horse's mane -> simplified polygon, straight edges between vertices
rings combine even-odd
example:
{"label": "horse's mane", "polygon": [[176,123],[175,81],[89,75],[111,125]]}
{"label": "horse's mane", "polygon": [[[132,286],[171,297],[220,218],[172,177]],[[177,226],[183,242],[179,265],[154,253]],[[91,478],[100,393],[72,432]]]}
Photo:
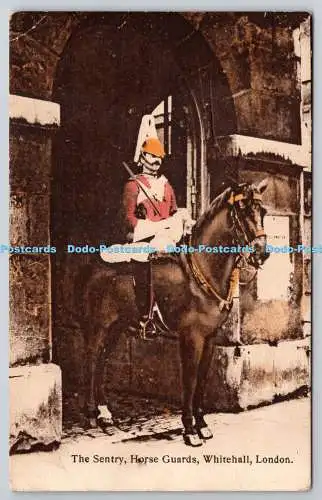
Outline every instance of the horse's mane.
{"label": "horse's mane", "polygon": [[220,194],[213,200],[208,208],[198,219],[193,229],[197,231],[207,222],[213,220],[214,216],[221,210],[225,207],[231,193],[231,189],[232,188],[228,187]]}

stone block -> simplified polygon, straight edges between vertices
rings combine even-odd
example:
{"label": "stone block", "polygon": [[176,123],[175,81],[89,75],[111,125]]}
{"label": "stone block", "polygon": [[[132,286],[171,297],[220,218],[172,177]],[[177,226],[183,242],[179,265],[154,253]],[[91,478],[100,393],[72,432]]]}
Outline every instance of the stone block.
{"label": "stone block", "polygon": [[51,139],[52,138],[26,126],[23,132],[12,126],[11,129],[9,146],[10,150],[10,172],[9,170],[11,193],[20,192],[45,194],[49,192],[50,185],[51,165],[52,160],[51,155]]}
{"label": "stone block", "polygon": [[299,96],[288,96],[267,92],[252,90],[235,95],[233,99],[236,110],[237,120],[237,132],[244,135],[252,136],[300,144],[300,103]]}
{"label": "stone block", "polygon": [[26,95],[30,97],[34,97],[40,99],[50,100],[52,93],[52,88],[56,69],[56,65],[59,57],[42,45],[30,38],[25,36],[21,37],[14,35],[10,47],[10,94]]}
{"label": "stone block", "polygon": [[207,410],[225,411],[244,410],[251,407],[274,402],[276,398],[290,396],[301,387],[310,387],[310,339],[280,342],[277,347],[262,344],[249,346],[243,346],[237,349],[232,347],[215,347],[213,361],[210,370],[206,395],[206,406]]}
{"label": "stone block", "polygon": [[237,23],[233,17],[233,13],[230,19],[227,19],[227,15],[224,14],[224,22],[222,22],[221,15],[217,17],[216,13],[210,13],[204,21],[201,30],[205,37],[218,55],[221,60],[231,49],[243,51],[252,40],[252,26],[247,22],[247,18],[245,16],[241,16]]}
{"label": "stone block", "polygon": [[229,84],[232,94],[244,91],[250,88],[250,67],[248,59],[248,55],[247,51],[240,53],[232,51],[221,59],[221,65],[226,76],[229,82]]}
{"label": "stone block", "polygon": [[241,339],[244,344],[249,344],[267,342],[274,343],[282,340],[300,338],[302,337],[300,310],[300,306],[295,304],[291,304],[284,300],[273,299],[267,302],[253,299],[248,297],[243,303],[241,334]]}
{"label": "stone block", "polygon": [[50,325],[49,277],[49,256],[41,255],[11,255],[9,269],[10,285],[10,365],[39,361],[48,362],[50,355],[50,339],[48,334]]}
{"label": "stone block", "polygon": [[[46,247],[49,243],[49,222],[50,204],[49,195],[29,195],[20,193],[16,195],[12,193],[10,197],[10,244],[13,246],[41,246]],[[46,253],[50,253],[48,248]]]}
{"label": "stone block", "polygon": [[274,374],[275,396],[286,396],[300,388],[305,386],[309,387],[311,383],[310,364],[311,338],[307,338],[302,340],[291,342],[285,342],[281,343],[274,354]]}
{"label": "stone block", "polygon": [[[224,54],[232,50],[242,50],[246,48],[260,47],[272,51],[276,50],[283,51],[287,54],[291,52],[293,48],[292,30],[287,26],[275,25],[273,29],[271,22],[258,19],[258,13],[253,13],[245,15],[242,13],[210,13],[202,24],[202,30],[206,38],[215,45],[217,54]],[[253,18],[257,15],[257,19]]]}
{"label": "stone block", "polygon": [[34,12],[18,12],[13,15],[11,23],[12,30],[17,32],[17,36],[23,28],[25,29],[38,23],[31,33],[32,38],[45,47],[58,54],[62,53],[66,43],[70,36],[73,28],[77,25],[79,21],[76,13],[68,13],[54,12],[48,13],[44,16],[42,12],[38,13]]}
{"label": "stone block", "polygon": [[9,376],[10,386],[10,448],[11,452],[23,451],[29,451],[34,447],[54,445],[60,442],[62,434],[62,407],[61,384],[61,374],[60,369],[57,365],[51,364],[43,364],[36,366],[28,366],[11,368]]}
{"label": "stone block", "polygon": [[266,91],[283,94],[285,96],[293,96],[299,95],[299,90],[296,77],[296,63],[290,51],[274,50],[271,45],[266,47],[260,46],[253,46],[249,55],[249,60],[251,88],[260,91]]}

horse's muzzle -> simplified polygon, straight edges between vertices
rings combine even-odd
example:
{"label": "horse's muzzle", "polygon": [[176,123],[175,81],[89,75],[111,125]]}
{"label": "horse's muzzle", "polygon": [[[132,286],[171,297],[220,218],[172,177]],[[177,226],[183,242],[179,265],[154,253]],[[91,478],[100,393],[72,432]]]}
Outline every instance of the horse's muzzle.
{"label": "horse's muzzle", "polygon": [[252,253],[252,257],[253,265],[256,267],[263,265],[265,261],[266,261],[270,254],[267,251],[267,240],[266,235],[262,235],[258,237],[253,241],[253,246],[254,252]]}

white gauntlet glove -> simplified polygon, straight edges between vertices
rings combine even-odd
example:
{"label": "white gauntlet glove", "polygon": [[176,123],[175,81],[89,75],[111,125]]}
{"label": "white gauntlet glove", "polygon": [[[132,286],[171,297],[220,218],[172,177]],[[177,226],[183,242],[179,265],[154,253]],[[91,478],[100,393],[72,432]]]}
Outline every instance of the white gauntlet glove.
{"label": "white gauntlet glove", "polygon": [[190,235],[193,227],[196,222],[196,221],[192,219],[187,209],[185,208],[179,208],[176,214],[175,215],[179,214],[178,215],[178,217],[182,217],[181,218],[183,226],[183,235]]}

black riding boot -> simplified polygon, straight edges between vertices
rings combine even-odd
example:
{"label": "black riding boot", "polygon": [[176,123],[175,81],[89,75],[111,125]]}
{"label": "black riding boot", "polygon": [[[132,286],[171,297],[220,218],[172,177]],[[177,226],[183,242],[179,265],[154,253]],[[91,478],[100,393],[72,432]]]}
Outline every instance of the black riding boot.
{"label": "black riding boot", "polygon": [[153,307],[154,301],[153,292],[152,277],[151,262],[142,262],[132,261],[133,269],[133,273],[135,285],[136,303],[139,314],[139,318],[137,322],[130,325],[129,329],[133,332],[138,332],[144,338],[150,338],[156,336],[156,329],[153,320]]}

